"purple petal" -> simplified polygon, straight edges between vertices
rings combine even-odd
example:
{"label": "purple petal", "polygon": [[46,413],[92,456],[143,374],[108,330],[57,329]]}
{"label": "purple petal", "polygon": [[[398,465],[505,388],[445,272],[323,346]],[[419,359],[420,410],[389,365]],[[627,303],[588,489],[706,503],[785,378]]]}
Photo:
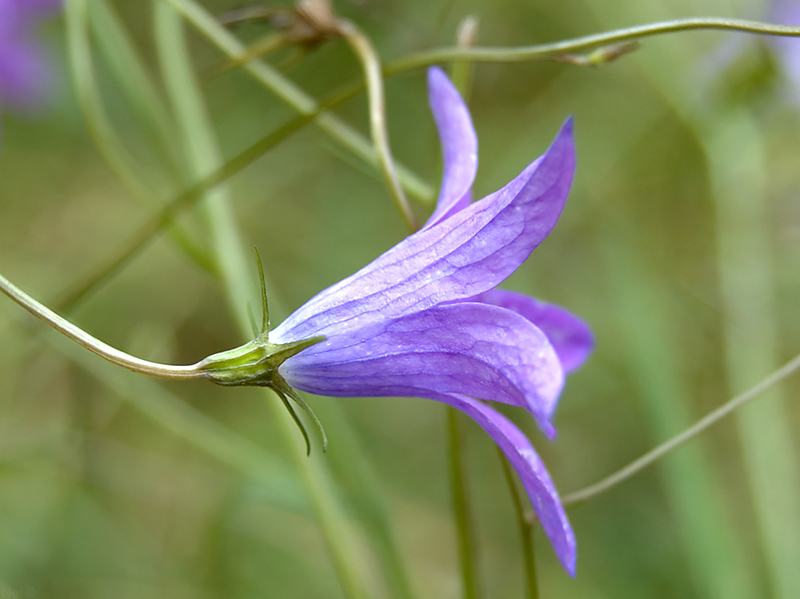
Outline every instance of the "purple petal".
{"label": "purple petal", "polygon": [[438,130],[443,152],[444,173],[436,209],[425,226],[430,227],[470,204],[470,191],[477,172],[477,139],[468,109],[456,89],[441,69],[433,67],[428,72],[429,102]]}
{"label": "purple petal", "polygon": [[358,272],[323,291],[297,310],[272,333],[274,342],[279,343],[321,335],[332,336],[373,323],[423,310],[439,303],[469,298],[494,288],[514,271],[551,231],[561,213],[573,178],[575,162],[571,120],[568,120],[547,152],[502,189],[472,204],[436,225],[422,230],[408,237]]}
{"label": "purple petal", "polygon": [[547,337],[532,323],[510,310],[481,303],[457,302],[369,325],[342,335],[335,335],[286,360],[280,367],[280,373],[291,386],[320,395],[333,396],[412,396],[434,398],[442,394],[457,393],[525,407],[531,412],[546,435],[554,438],[555,430],[550,422],[564,379],[563,369]]}
{"label": "purple petal", "polygon": [[594,346],[594,337],[590,328],[585,322],[562,307],[546,303],[529,296],[517,292],[502,290],[492,290],[473,298],[473,300],[499,306],[520,314],[543,331],[553,346],[566,373],[572,372],[581,366],[589,356]]}
{"label": "purple petal", "polygon": [[461,396],[451,396],[437,399],[460,410],[475,420],[491,437],[506,456],[520,477],[535,512],[562,565],[570,576],[575,576],[576,560],[576,543],[574,535],[554,485],[544,465],[527,438],[517,427],[501,414],[476,400]]}

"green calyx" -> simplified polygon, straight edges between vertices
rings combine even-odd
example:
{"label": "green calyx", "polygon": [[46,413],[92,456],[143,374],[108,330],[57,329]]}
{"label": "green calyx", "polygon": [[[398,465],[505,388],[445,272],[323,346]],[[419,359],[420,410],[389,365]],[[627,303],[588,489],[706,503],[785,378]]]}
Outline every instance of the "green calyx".
{"label": "green calyx", "polygon": [[269,314],[263,266],[256,249],[256,259],[261,282],[262,316],[261,330],[253,332],[257,338],[239,347],[209,356],[197,364],[197,369],[210,381],[223,386],[261,386],[271,388],[280,398],[298,427],[305,441],[308,455],[310,455],[311,445],[308,434],[302,422],[289,401],[290,398],[304,411],[318,429],[323,443],[323,451],[327,451],[327,437],[320,421],[305,401],[280,375],[279,368],[284,361],[312,346],[326,339],[322,335],[298,341],[282,344],[271,343],[268,338]]}
{"label": "green calyx", "polygon": [[198,364],[198,369],[203,372],[206,378],[214,383],[226,386],[262,386],[271,388],[279,396],[297,425],[305,441],[308,455],[310,455],[311,443],[305,427],[290,403],[289,399],[293,400],[308,416],[319,430],[323,445],[323,451],[327,451],[327,437],[320,421],[305,401],[281,376],[278,369],[285,360],[322,341],[326,338],[321,336],[284,344],[269,343],[266,331],[261,333],[257,338],[237,348],[209,356]]}
{"label": "green calyx", "polygon": [[255,339],[237,348],[212,355],[206,358],[198,364],[198,369],[202,371],[208,379],[217,384],[228,386],[263,386],[272,388],[280,395],[297,395],[280,375],[277,369],[285,360],[324,340],[323,335],[285,344],[272,344],[268,339],[269,319],[269,310],[263,266],[258,251],[254,249],[260,281],[262,308],[262,321],[260,330],[254,330]]}
{"label": "green calyx", "polygon": [[255,339],[237,348],[211,355],[203,360],[198,366],[209,380],[217,384],[228,386],[264,386],[283,391],[289,386],[278,373],[279,366],[287,359],[324,340],[321,336],[284,344],[273,344],[268,341],[265,333]]}

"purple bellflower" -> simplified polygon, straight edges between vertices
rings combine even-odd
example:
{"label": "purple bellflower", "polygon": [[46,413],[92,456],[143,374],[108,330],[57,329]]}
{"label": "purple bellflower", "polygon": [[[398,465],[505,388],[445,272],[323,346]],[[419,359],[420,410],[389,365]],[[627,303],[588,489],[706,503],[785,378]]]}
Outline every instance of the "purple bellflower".
{"label": "purple bellflower", "polygon": [[477,140],[467,107],[443,72],[435,67],[428,72],[430,102],[444,150],[444,177],[436,209],[424,227],[348,278],[319,293],[268,334],[238,349],[206,358],[206,375],[217,383],[231,385],[252,384],[269,386],[285,396],[288,386],[323,396],[406,396],[433,399],[457,408],[475,420],[503,451],[519,475],[541,524],[565,570],[575,576],[576,542],[552,480],[528,439],[510,420],[480,400],[491,400],[528,409],[548,439],[556,435],[551,419],[567,373],[581,366],[593,347],[593,337],[588,325],[566,310],[496,286],[518,268],[551,231],[560,216],[572,182],[575,163],[571,121],[567,121],[548,150],[502,189],[476,202],[471,202],[471,188],[477,169]]}
{"label": "purple bellflower", "polygon": [[57,11],[61,6],[61,0],[0,0],[0,110],[7,107],[18,110],[28,110],[43,98],[48,79],[48,64],[42,51],[32,38],[33,31],[37,22]]}

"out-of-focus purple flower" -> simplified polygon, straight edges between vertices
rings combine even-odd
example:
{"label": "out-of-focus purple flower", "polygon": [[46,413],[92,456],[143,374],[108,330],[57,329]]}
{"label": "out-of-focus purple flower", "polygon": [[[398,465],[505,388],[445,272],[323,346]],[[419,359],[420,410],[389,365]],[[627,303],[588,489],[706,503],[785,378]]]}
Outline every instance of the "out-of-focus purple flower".
{"label": "out-of-focus purple flower", "polygon": [[59,10],[61,5],[61,0],[0,0],[0,109],[7,107],[18,110],[28,110],[42,99],[48,80],[48,64],[42,51],[33,38],[34,31],[38,22]]}
{"label": "out-of-focus purple flower", "polygon": [[[783,68],[792,86],[792,98],[795,103],[800,103],[800,39],[793,37],[775,36],[771,38],[772,44],[777,48]],[[800,0],[774,0],[770,12],[770,19],[778,24],[800,26]]]}
{"label": "out-of-focus purple flower", "polygon": [[518,267],[551,231],[562,212],[573,178],[575,162],[571,120],[566,123],[546,153],[500,190],[472,204],[471,188],[477,169],[477,140],[467,107],[442,71],[435,68],[428,73],[430,101],[443,146],[444,177],[436,209],[424,227],[351,276],[319,293],[269,334],[269,343],[284,344],[322,335],[326,339],[286,359],[279,367],[279,374],[291,387],[326,396],[409,396],[433,399],[462,410],[484,428],[517,470],[546,533],[567,573],[575,574],[575,539],[554,485],[529,441],[512,422],[478,399],[525,407],[550,439],[556,435],[551,421],[566,373],[580,366],[590,352],[594,341],[588,325],[565,310],[513,292],[494,289]]}

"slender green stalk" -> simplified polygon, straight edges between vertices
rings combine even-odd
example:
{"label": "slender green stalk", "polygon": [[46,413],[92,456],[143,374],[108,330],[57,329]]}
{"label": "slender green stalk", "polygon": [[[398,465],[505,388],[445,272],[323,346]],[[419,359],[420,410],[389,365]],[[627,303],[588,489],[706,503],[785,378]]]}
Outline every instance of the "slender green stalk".
{"label": "slender green stalk", "polygon": [[533,534],[533,524],[526,511],[523,496],[516,481],[514,470],[503,452],[497,447],[498,454],[500,459],[508,486],[510,490],[516,516],[521,536],[522,552],[526,577],[526,599],[535,599],[539,597]]}
{"label": "slender green stalk", "polygon": [[[465,102],[469,103],[469,98],[472,88],[474,66],[472,62],[468,61],[462,61],[453,64],[450,71],[450,78],[454,85],[459,91]],[[469,16],[463,19],[459,25],[456,36],[456,43],[458,48],[472,48],[476,46],[479,29],[479,21],[477,17]]]}
{"label": "slender green stalk", "polygon": [[382,485],[370,459],[370,451],[360,442],[359,433],[345,416],[339,403],[332,401],[320,403],[318,407],[320,418],[324,421],[331,438],[335,438],[335,451],[330,451],[326,456],[330,461],[337,481],[346,491],[350,502],[359,515],[359,520],[375,544],[380,562],[386,573],[387,583],[391,595],[400,599],[412,599],[415,595],[406,564],[395,537],[391,511],[386,502]]}
{"label": "slender green stalk", "polygon": [[716,30],[735,31],[756,34],[799,37],[800,27],[770,24],[756,21],[711,17],[700,17],[671,20],[615,30],[552,43],[514,48],[448,48],[425,51],[410,55],[387,64],[383,72],[388,75],[434,64],[456,62],[497,62],[501,63],[558,60],[563,56],[601,46],[612,45],[664,34],[697,30]]}
{"label": "slender green stalk", "polygon": [[614,473],[598,482],[578,491],[566,495],[561,499],[564,505],[582,503],[613,488],[633,476],[704,432],[709,428],[744,405],[750,402],[768,391],[793,374],[800,370],[800,353],[791,360],[775,371],[749,390],[733,398],[712,412],[678,435],[663,443]]}
{"label": "slender green stalk", "polygon": [[[246,55],[247,49],[237,38],[223,27],[201,6],[192,0],[163,0],[175,8],[190,23],[227,55],[234,59],[240,59]],[[243,69],[300,113],[309,115],[316,112],[320,106],[315,100],[273,68],[262,61],[255,60],[244,65]],[[339,143],[369,164],[378,167],[379,159],[371,143],[363,136],[333,114],[323,111],[314,117],[313,122]],[[402,185],[411,196],[426,204],[430,204],[435,196],[435,192],[402,164],[397,164],[397,173]]]}
{"label": "slender green stalk", "polygon": [[475,528],[470,508],[469,493],[467,486],[465,460],[462,443],[459,419],[460,412],[450,406],[446,408],[447,418],[448,458],[450,470],[453,507],[456,525],[459,559],[462,583],[462,595],[464,599],[476,599],[480,596],[479,591],[480,586],[475,543]]}
{"label": "slender green stalk", "polygon": [[160,364],[140,359],[114,348],[90,335],[57,314],[25,293],[0,274],[0,290],[32,314],[77,343],[107,360],[134,372],[156,377],[177,380],[205,379],[205,375],[198,365],[178,366]]}
{"label": "slender green stalk", "polygon": [[129,402],[132,407],[148,417],[165,430],[195,447],[199,450],[247,477],[258,485],[260,496],[273,505],[294,512],[310,516],[311,508],[306,490],[294,469],[289,464],[194,408],[153,380],[146,377],[132,375],[111,364],[95,358],[78,346],[62,337],[46,333],[42,337],[58,351]]}
{"label": "slender green stalk", "polygon": [[[156,36],[166,84],[184,133],[190,158],[199,178],[205,177],[219,168],[221,161],[218,150],[186,49],[183,29],[178,14],[169,3],[155,2]],[[354,534],[330,478],[321,461],[307,458],[303,447],[296,442],[296,431],[291,417],[278,402],[272,401],[275,418],[307,487],[345,594],[353,598],[367,598],[353,546]],[[215,247],[229,299],[243,335],[248,336],[249,326],[245,300],[254,296],[250,289],[245,256],[239,241],[240,238],[227,195],[218,193],[206,199],[209,206],[209,223],[215,242]]]}
{"label": "slender green stalk", "polygon": [[381,169],[395,203],[406,225],[412,232],[419,228],[419,224],[402,189],[391,153],[388,137],[383,80],[380,61],[369,39],[350,22],[342,21],[338,25],[339,32],[347,41],[360,60],[364,71],[368,94],[371,131]]}
{"label": "slender green stalk", "polygon": [[[223,163],[205,107],[200,99],[198,86],[183,44],[183,34],[178,17],[163,3],[155,2],[155,31],[165,86],[183,139],[187,162],[192,170],[192,179],[202,180],[218,170]],[[230,203],[227,187],[220,185],[205,194],[203,202],[212,235],[213,254],[216,258],[230,305],[234,307],[239,323],[243,330],[250,330],[246,310],[246,305],[258,305],[257,294],[249,276],[246,254],[240,240]]]}

